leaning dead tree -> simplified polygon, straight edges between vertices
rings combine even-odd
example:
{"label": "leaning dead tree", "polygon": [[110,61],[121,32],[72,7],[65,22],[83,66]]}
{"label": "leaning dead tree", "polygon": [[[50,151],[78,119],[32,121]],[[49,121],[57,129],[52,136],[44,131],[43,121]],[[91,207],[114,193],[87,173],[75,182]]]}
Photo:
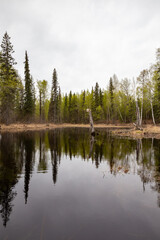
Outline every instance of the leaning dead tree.
{"label": "leaning dead tree", "polygon": [[89,113],[90,122],[91,134],[93,136],[95,136],[95,132],[93,122],[92,114],[90,109],[85,110]]}

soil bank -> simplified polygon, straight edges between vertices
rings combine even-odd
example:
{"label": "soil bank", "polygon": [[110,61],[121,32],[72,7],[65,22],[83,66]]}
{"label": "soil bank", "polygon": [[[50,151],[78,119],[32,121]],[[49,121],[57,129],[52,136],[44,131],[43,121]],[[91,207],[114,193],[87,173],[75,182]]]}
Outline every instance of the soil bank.
{"label": "soil bank", "polygon": [[[103,128],[110,129],[112,135],[121,136],[125,136],[133,138],[152,138],[152,137],[160,139],[160,126],[147,125],[143,125],[143,130],[141,131],[139,130],[135,130],[135,127],[131,124],[95,124],[94,127],[97,128]],[[90,128],[90,124],[70,124],[66,123],[62,124],[54,124],[50,123],[40,124],[34,124],[36,123],[28,124],[17,123],[15,124],[6,125],[2,124],[0,126],[0,131],[3,132],[10,132],[29,131],[34,131],[51,129],[60,128]]]}

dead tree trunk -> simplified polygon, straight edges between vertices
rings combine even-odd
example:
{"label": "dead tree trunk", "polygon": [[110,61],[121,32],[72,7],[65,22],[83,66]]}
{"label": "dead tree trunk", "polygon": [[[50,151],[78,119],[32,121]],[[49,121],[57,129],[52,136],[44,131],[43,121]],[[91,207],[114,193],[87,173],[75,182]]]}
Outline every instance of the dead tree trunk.
{"label": "dead tree trunk", "polygon": [[88,114],[89,112],[90,121],[91,135],[94,136],[95,136],[95,132],[93,122],[92,114],[90,109],[87,109]]}
{"label": "dead tree trunk", "polygon": [[135,125],[136,129],[141,130],[142,130],[141,125],[141,119],[140,112],[137,100],[136,101],[136,124]]}
{"label": "dead tree trunk", "polygon": [[152,116],[153,124],[156,125],[154,115],[153,106],[152,99],[150,100],[151,108]]}

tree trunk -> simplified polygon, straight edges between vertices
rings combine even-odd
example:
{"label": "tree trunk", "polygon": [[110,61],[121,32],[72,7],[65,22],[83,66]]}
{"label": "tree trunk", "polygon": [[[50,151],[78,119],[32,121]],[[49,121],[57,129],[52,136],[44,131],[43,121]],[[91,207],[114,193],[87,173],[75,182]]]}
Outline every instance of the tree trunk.
{"label": "tree trunk", "polygon": [[90,121],[91,133],[92,136],[95,136],[95,132],[93,124],[93,120],[91,110],[89,109],[87,109],[87,112],[89,112]]}
{"label": "tree trunk", "polygon": [[153,124],[156,125],[155,121],[153,108],[152,99],[150,100],[151,108],[152,116]]}
{"label": "tree trunk", "polygon": [[42,119],[42,105],[41,94],[41,90],[40,92],[40,110],[39,108],[40,112],[40,123]]}
{"label": "tree trunk", "polygon": [[141,110],[140,123],[140,127],[142,125],[142,121],[143,113],[143,97],[142,95],[142,101]]}
{"label": "tree trunk", "polygon": [[140,112],[137,100],[136,101],[136,129],[142,130],[141,129],[141,123]]}

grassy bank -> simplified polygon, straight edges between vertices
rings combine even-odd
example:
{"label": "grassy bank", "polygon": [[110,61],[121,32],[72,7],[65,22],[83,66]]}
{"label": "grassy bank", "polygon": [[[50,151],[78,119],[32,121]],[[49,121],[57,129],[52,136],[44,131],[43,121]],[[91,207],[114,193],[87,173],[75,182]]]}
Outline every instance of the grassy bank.
{"label": "grassy bank", "polygon": [[[83,128],[90,128],[90,125],[88,124],[70,124],[66,123],[62,124],[51,124],[53,123],[47,124],[26,124],[16,123],[18,124],[13,124],[7,125],[1,124],[0,126],[0,130],[3,131],[18,131],[39,130],[51,129],[60,128],[76,128],[74,127]],[[133,126],[129,124],[122,125],[102,124],[95,124],[95,128],[104,128],[121,129],[131,129]]]}
{"label": "grassy bank", "polygon": [[[116,124],[118,125],[110,124],[95,124],[95,128],[108,128],[110,129],[112,134],[118,136],[125,136],[135,138],[144,138],[142,137],[148,138],[152,137],[159,138],[160,140],[160,126],[146,125],[143,126],[143,131],[137,130],[136,131],[133,125],[134,124]],[[34,131],[51,129],[60,128],[76,128],[74,127],[83,128],[90,128],[90,125],[88,124],[67,124],[69,123],[61,124],[24,124],[18,123],[20,124],[16,124],[4,125],[5,124],[0,125],[0,128],[1,132],[10,132],[29,131]]]}
{"label": "grassy bank", "polygon": [[118,136],[125,136],[133,138],[155,138],[160,139],[160,126],[147,125],[143,125],[142,131],[138,130],[134,130],[136,129],[134,128],[133,127],[128,130],[126,129],[116,129],[112,131],[112,134]]}

